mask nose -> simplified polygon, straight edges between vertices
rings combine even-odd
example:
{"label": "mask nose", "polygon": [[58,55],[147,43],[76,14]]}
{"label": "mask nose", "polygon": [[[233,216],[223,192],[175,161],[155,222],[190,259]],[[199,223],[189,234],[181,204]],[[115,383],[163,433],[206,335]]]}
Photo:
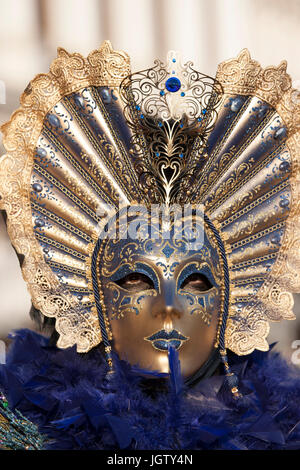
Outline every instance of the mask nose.
{"label": "mask nose", "polygon": [[164,283],[161,287],[161,292],[156,298],[155,304],[153,306],[153,314],[155,317],[160,316],[164,321],[165,326],[163,327],[167,330],[172,328],[173,319],[182,317],[183,310],[175,291],[175,282],[170,281]]}

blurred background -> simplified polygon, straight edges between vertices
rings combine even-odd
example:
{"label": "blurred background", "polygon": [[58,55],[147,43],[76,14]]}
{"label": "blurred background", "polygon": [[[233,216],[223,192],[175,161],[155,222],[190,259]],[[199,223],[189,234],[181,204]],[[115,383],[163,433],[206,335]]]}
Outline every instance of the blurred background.
{"label": "blurred background", "polygon": [[[131,57],[133,71],[150,67],[156,57],[164,59],[169,49],[181,50],[184,60],[192,60],[198,70],[211,75],[215,74],[218,63],[235,56],[242,49],[247,47],[253,57],[264,66],[278,64],[285,58],[288,62],[288,70],[294,81],[300,83],[299,55],[300,37],[300,0],[62,0],[0,0],[0,123],[5,122],[17,107],[20,94],[35,74],[48,71],[50,63],[56,56],[56,49],[59,45],[71,52],[79,52],[86,55],[107,39],[111,41],[114,48],[127,51]],[[35,328],[33,322],[29,319],[30,299],[20,272],[17,258],[6,234],[4,223],[0,219],[0,340],[4,340],[11,329],[23,327]],[[295,352],[296,340],[300,340],[300,297],[295,296],[295,313],[299,315],[296,322],[285,321],[279,324],[272,324],[269,342],[278,341],[277,347],[289,360]],[[5,151],[0,140],[1,154]]]}

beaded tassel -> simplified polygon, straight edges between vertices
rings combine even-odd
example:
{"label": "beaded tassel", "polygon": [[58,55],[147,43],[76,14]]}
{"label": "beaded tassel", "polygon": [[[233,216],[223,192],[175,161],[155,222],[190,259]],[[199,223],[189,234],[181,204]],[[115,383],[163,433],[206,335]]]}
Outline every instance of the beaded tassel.
{"label": "beaded tassel", "polygon": [[223,363],[225,371],[226,377],[226,381],[231,391],[231,392],[235,398],[238,398],[242,396],[238,388],[238,377],[231,370],[228,361],[227,353],[226,349],[221,349],[223,350],[220,350],[221,359]]}
{"label": "beaded tassel", "polygon": [[107,359],[108,367],[109,367],[108,374],[113,374],[114,372],[113,365],[113,361],[111,349],[111,346],[106,346],[105,349],[106,361]]}

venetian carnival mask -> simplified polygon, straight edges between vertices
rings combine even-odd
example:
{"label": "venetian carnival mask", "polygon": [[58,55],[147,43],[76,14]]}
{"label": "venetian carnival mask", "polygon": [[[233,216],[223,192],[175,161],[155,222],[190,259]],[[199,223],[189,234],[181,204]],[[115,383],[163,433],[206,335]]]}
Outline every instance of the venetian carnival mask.
{"label": "venetian carnival mask", "polygon": [[184,219],[184,234],[180,223],[180,230],[176,231],[176,224],[171,224],[165,230],[162,223],[148,222],[148,217],[140,218],[135,238],[107,240],[99,264],[99,285],[102,286],[103,299],[108,315],[116,350],[122,358],[147,370],[156,370],[168,373],[168,350],[170,346],[178,350],[183,374],[188,376],[196,372],[208,358],[213,348],[216,339],[220,307],[220,299],[222,276],[217,246],[212,234],[204,225],[203,218],[196,218],[193,225],[188,223],[188,217]]}
{"label": "venetian carnival mask", "polygon": [[[237,58],[219,64],[215,79],[195,71],[190,62],[183,65],[178,53],[169,52],[166,64],[157,60],[152,68],[131,74],[128,54],[115,51],[107,40],[99,50],[94,51],[86,58],[60,48],[48,74],[41,74],[31,81],[21,97],[21,107],[2,128],[7,154],[2,157],[0,167],[0,205],[7,214],[8,232],[15,248],[23,260],[22,271],[29,288],[34,306],[46,317],[54,318],[60,349],[76,345],[78,352],[84,353],[103,343],[109,370],[113,369],[112,347],[122,359],[147,371],[168,372],[168,353],[178,350],[183,376],[189,377],[202,367],[214,352],[220,353],[232,392],[238,393],[226,356],[227,348],[239,355],[249,354],[255,349],[268,350],[269,322],[294,318],[292,292],[300,291],[299,222],[299,142],[300,114],[299,93],[292,88],[285,63],[264,69],[244,49]],[[168,225],[168,238],[163,221],[157,218],[154,231],[147,232],[149,214],[124,215],[137,207],[164,207],[169,216],[175,204],[182,212],[181,221],[193,220],[197,235],[196,242],[183,231],[178,237],[178,220],[172,216]],[[194,211],[201,205],[201,214],[194,217],[184,215],[184,208],[190,205]],[[124,236],[130,226],[138,219],[134,236]],[[118,233],[112,237],[114,219]]]}

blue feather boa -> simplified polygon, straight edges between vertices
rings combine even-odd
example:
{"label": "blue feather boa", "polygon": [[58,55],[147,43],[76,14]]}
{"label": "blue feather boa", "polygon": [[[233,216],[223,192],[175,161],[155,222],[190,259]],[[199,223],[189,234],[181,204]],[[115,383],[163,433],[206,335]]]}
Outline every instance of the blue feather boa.
{"label": "blue feather boa", "polygon": [[173,363],[170,380],[160,379],[145,379],[126,363],[114,357],[116,373],[109,381],[106,377],[107,367],[98,349],[84,355],[77,354],[74,348],[62,350],[49,346],[48,339],[28,330],[20,330],[15,333],[13,344],[9,352],[6,365],[0,366],[0,386],[5,392],[12,408],[16,407],[29,419],[39,426],[40,432],[47,437],[46,449],[150,449],[154,450],[175,449],[300,449],[300,370],[289,366],[278,354],[255,352],[249,356],[240,358],[234,355],[230,357],[232,368],[238,375],[243,398],[235,400],[226,387],[223,375],[216,375],[189,388],[185,387],[180,379],[178,363],[172,352],[170,359]]}

